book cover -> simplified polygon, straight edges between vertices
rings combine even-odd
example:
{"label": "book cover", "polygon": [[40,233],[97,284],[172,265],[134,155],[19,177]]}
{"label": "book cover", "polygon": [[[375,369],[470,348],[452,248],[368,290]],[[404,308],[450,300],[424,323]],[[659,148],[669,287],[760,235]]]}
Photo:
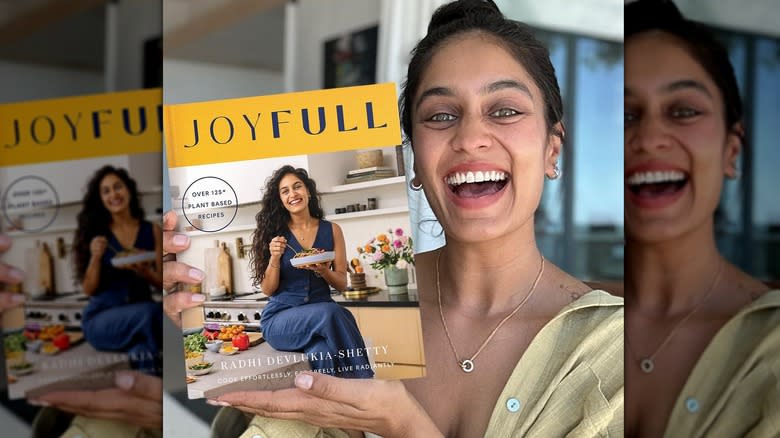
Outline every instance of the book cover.
{"label": "book cover", "polygon": [[[165,106],[165,136],[171,196],[181,232],[189,234],[192,245],[176,259],[206,272],[203,282],[186,290],[207,295],[203,305],[182,313],[183,343],[189,398],[210,398],[234,391],[291,388],[296,374],[306,369],[346,378],[406,379],[425,376],[425,366],[406,191],[403,178],[351,187],[343,184],[348,172],[356,168],[356,153],[362,149],[382,150],[383,167],[395,163],[395,145],[401,143],[395,84],[381,84]],[[350,215],[336,214],[346,210],[350,206]]]}
{"label": "book cover", "polygon": [[[0,180],[2,232],[12,237],[13,247],[3,255],[3,261],[26,272],[23,284],[7,287],[8,291],[26,295],[25,306],[3,312],[5,367],[10,398],[36,398],[48,392],[114,387],[114,371],[132,368],[156,375],[161,371],[161,309],[158,285],[139,278],[131,268],[158,272],[153,222],[158,223],[161,200],[162,94],[160,89],[50,99],[0,105]],[[113,236],[111,230],[120,217],[138,228],[138,239]]]}

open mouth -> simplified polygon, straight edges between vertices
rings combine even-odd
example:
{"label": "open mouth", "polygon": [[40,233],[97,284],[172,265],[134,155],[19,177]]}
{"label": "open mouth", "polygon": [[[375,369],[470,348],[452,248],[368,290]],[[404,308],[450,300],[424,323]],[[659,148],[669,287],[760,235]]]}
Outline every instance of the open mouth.
{"label": "open mouth", "polygon": [[304,201],[300,198],[296,198],[298,199],[294,199],[290,201],[288,201],[288,205],[295,206],[300,204]]}
{"label": "open mouth", "polygon": [[688,183],[689,177],[685,172],[674,170],[666,170],[662,171],[649,171],[632,173],[625,179],[629,190],[638,197],[644,199],[653,199],[676,194],[682,190]]}
{"label": "open mouth", "polygon": [[470,171],[466,172],[454,172],[445,177],[445,181],[453,194],[460,197],[467,198],[478,198],[495,194],[501,191],[507,185],[509,176],[506,172],[500,171]]}

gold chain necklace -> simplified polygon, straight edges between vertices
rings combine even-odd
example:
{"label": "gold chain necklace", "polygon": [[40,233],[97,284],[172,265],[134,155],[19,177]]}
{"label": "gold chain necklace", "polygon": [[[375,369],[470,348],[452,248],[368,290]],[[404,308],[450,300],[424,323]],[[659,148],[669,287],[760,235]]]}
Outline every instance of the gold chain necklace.
{"label": "gold chain necklace", "polygon": [[439,267],[440,257],[443,249],[437,254],[436,265],[436,287],[437,291],[439,312],[444,329],[456,361],[464,372],[470,373],[475,369],[474,361],[498,331],[505,322],[515,315],[530,298],[533,294],[542,276],[544,270],[545,260],[543,256],[541,256],[540,268],[534,282],[526,296],[510,314],[503,318],[481,345],[476,352],[469,359],[461,359],[458,353],[450,335],[443,312],[441,297]]}
{"label": "gold chain necklace", "polygon": [[654,361],[656,356],[667,344],[672,338],[676,331],[680,327],[694,314],[698,311],[707,300],[712,292],[720,277],[724,263],[721,257],[717,272],[707,291],[697,305],[676,324],[660,345],[656,348],[654,352],[648,356],[640,359],[637,358],[630,345],[626,337],[626,343],[633,360],[638,363],[641,370],[648,374],[654,371]]}

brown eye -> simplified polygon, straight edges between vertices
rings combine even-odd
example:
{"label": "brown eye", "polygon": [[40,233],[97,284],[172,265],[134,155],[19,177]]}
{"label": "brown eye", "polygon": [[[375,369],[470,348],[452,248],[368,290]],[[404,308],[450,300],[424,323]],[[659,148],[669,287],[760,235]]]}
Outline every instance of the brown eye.
{"label": "brown eye", "polygon": [[518,115],[521,113],[511,108],[502,108],[489,114],[492,117],[509,117],[513,116]]}
{"label": "brown eye", "polygon": [[448,122],[453,121],[457,118],[455,116],[450,114],[444,113],[437,113],[427,119],[427,121],[438,122]]}

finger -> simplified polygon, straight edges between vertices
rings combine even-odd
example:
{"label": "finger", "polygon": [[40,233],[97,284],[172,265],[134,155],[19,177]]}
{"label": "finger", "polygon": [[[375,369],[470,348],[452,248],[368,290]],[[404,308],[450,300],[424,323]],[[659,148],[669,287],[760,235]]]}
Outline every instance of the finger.
{"label": "finger", "polygon": [[0,312],[13,307],[17,306],[23,303],[25,298],[23,294],[18,293],[4,292],[0,292]]}
{"label": "finger", "polygon": [[65,391],[49,393],[32,402],[54,406],[64,411],[85,416],[118,420],[148,427],[159,427],[162,415],[162,406],[160,402],[141,398],[118,389],[113,388],[108,390],[90,391]]}
{"label": "finger", "polygon": [[243,411],[266,417],[293,420],[302,420],[321,427],[330,427],[360,429],[365,429],[368,425],[364,423],[364,411],[349,405],[322,399],[308,395],[298,390],[288,389],[289,390],[266,391],[249,391],[226,394],[209,403],[221,406],[232,406]]}
{"label": "finger", "polygon": [[24,278],[24,272],[14,267],[4,264],[0,263],[0,282],[4,283],[13,284],[17,284],[22,282]]}
{"label": "finger", "polygon": [[164,231],[163,234],[163,252],[167,254],[168,253],[178,253],[189,248],[190,244],[190,238],[185,234],[177,233],[173,231]]}
{"label": "finger", "polygon": [[12,245],[12,241],[10,237],[4,234],[0,234],[0,252],[4,252],[8,250],[11,246]]}
{"label": "finger", "polygon": [[177,326],[181,326],[181,317],[180,315],[183,310],[201,305],[205,299],[205,295],[197,293],[183,292],[176,292],[174,293],[168,294],[163,297],[163,309],[166,314]]}
{"label": "finger", "polygon": [[117,387],[129,393],[148,400],[157,401],[162,401],[162,381],[159,377],[151,376],[134,371],[122,371],[115,374],[115,383]]}
{"label": "finger", "polygon": [[175,230],[176,225],[177,221],[177,216],[175,212],[171,210],[165,213],[163,217],[163,225],[162,227],[163,231],[171,231]]}
{"label": "finger", "polygon": [[295,386],[299,389],[307,394],[320,398],[334,401],[358,407],[365,405],[367,389],[364,385],[368,385],[374,382],[369,380],[362,382],[356,381],[352,379],[345,379],[319,373],[311,373],[305,372],[297,375],[295,379]]}
{"label": "finger", "polygon": [[181,262],[173,261],[163,263],[163,281],[164,285],[171,285],[178,282],[183,282],[189,284],[195,284],[201,282],[205,277],[205,273],[198,269],[190,266]]}

